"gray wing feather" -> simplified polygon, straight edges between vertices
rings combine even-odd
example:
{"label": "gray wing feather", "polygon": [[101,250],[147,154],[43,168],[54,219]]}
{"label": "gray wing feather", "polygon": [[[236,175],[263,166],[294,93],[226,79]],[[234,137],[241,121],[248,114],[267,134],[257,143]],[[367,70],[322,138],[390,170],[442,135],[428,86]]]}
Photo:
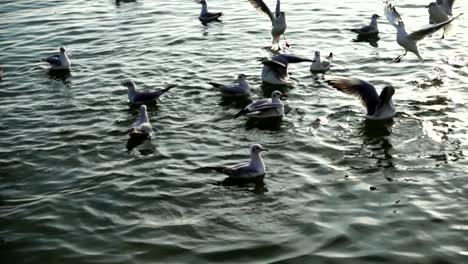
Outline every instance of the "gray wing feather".
{"label": "gray wing feather", "polygon": [[54,66],[60,66],[62,63],[60,59],[59,60],[59,56],[54,55],[54,56],[47,57],[47,58],[41,60],[45,61]]}
{"label": "gray wing feather", "polygon": [[[248,0],[257,11],[265,14],[268,15],[272,23],[273,26],[275,21],[276,20],[273,14],[266,4],[265,4],[263,0]],[[279,3],[279,0],[278,1]]]}
{"label": "gray wing feather", "polygon": [[397,12],[396,8],[390,3],[387,3],[384,8],[384,13],[389,23],[395,27],[398,27],[398,22],[401,21],[402,21],[401,15]]}
{"label": "gray wing feather", "polygon": [[367,108],[367,115],[373,115],[378,104],[380,100],[375,88],[373,85],[365,81],[356,78],[352,78],[335,76],[326,76],[326,82],[338,90],[344,93],[358,97],[363,105]]}
{"label": "gray wing feather", "polygon": [[455,19],[459,17],[459,16],[463,14],[459,14],[459,15],[449,20],[433,25],[429,26],[411,33],[407,37],[415,41],[418,41],[426,37],[427,36],[432,34],[436,32],[445,26],[450,23]]}
{"label": "gray wing feather", "polygon": [[288,64],[291,63],[295,63],[304,62],[309,61],[307,62],[312,62],[312,60],[301,56],[290,54],[280,54],[273,57],[272,60],[275,61],[282,63],[287,67]]}

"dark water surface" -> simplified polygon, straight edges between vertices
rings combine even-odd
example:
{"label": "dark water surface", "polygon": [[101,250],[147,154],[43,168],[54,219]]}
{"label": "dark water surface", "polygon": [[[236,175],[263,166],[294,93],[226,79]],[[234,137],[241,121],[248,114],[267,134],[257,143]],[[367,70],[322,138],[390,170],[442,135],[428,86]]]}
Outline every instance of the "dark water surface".
{"label": "dark water surface", "polygon": [[[311,75],[308,64],[291,65],[290,72],[296,82],[287,102],[291,109],[278,130],[247,129],[245,119],[232,119],[238,108],[223,104],[218,93],[208,86],[207,81],[230,82],[239,73],[247,73],[256,98],[264,96],[261,86],[259,58],[273,55],[268,50],[270,21],[256,13],[247,1],[209,1],[210,10],[224,12],[223,22],[203,26],[198,22],[199,5],[191,1],[159,1],[143,0],[117,5],[112,1],[58,0],[52,1],[0,0],[0,63],[4,70],[4,80],[0,82],[0,263],[416,263],[468,263],[467,143],[468,117],[467,69],[468,7],[466,1],[456,1],[454,13],[465,12],[444,41],[438,33],[420,43],[423,64],[411,53],[400,63],[391,62],[402,51],[395,41],[395,29],[381,18],[380,39],[374,47],[365,42],[353,42],[355,35],[345,29],[367,23],[373,13],[383,14],[381,1],[322,1],[288,0],[282,5],[287,14],[290,52],[311,57],[315,50],[336,54],[331,74],[362,77],[375,83],[380,89],[391,82],[397,90],[394,98],[398,113],[393,121],[380,124],[366,123],[359,102],[324,85],[319,76]],[[138,108],[128,107],[126,89],[119,83],[128,78],[135,79],[140,88],[162,87],[172,84],[178,85],[163,97],[159,107],[150,107],[149,116],[157,131],[151,143],[127,152],[125,131],[138,115]],[[224,177],[200,167],[246,159],[250,143],[260,143],[271,150],[264,158],[268,170],[262,186],[228,187],[218,184]],[[70,52],[73,66],[70,78],[52,78],[38,59],[53,53],[63,44]],[[398,1],[400,11],[410,31],[427,24],[426,1]]]}

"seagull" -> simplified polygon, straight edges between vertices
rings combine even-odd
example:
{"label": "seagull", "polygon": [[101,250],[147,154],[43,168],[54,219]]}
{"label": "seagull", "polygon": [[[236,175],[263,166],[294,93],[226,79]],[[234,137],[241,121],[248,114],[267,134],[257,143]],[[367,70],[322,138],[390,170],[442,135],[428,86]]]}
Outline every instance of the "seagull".
{"label": "seagull", "polygon": [[222,12],[218,12],[212,13],[213,12],[208,12],[207,4],[205,0],[201,0],[201,1],[197,2],[202,5],[202,8],[199,16],[199,20],[204,24],[214,21],[219,21],[219,19],[223,14]]}
{"label": "seagull", "polygon": [[53,70],[69,70],[71,66],[71,62],[68,57],[66,53],[66,51],[64,47],[60,47],[59,52],[59,54],[50,56],[51,57],[44,58],[40,60],[45,61],[49,63],[51,67],[50,69]]}
{"label": "seagull", "polygon": [[163,89],[159,89],[154,91],[136,91],[136,87],[135,83],[131,80],[128,80],[124,82],[123,81],[122,85],[127,87],[128,89],[128,98],[130,103],[139,105],[140,104],[147,104],[156,102],[159,98],[160,96],[174,87],[176,87],[174,85],[170,85],[169,87]]}
{"label": "seagull", "polygon": [[286,23],[285,12],[282,12],[280,8],[280,0],[277,0],[275,14],[273,14],[263,0],[248,0],[252,5],[256,9],[260,12],[268,15],[271,21],[272,25],[271,33],[272,37],[272,50],[281,50],[279,43],[282,34],[286,43],[286,47],[290,47],[286,40],[284,33],[287,27]]}
{"label": "seagull", "polygon": [[[455,0],[449,1],[445,1],[439,0],[436,2],[432,2],[425,8],[428,8],[429,18],[429,23],[431,24],[435,24],[439,23],[444,22],[450,19],[452,15],[452,8],[454,1]],[[444,38],[447,27],[443,27],[444,31],[443,30],[442,38]]]}
{"label": "seagull", "polygon": [[264,148],[259,144],[253,144],[250,148],[250,159],[249,163],[243,163],[231,166],[209,166],[205,168],[210,169],[221,172],[229,176],[229,178],[236,179],[242,179],[246,180],[250,179],[254,179],[265,175],[265,166],[260,153],[264,151],[268,151],[268,149]]}
{"label": "seagull", "polygon": [[209,82],[209,84],[216,88],[221,92],[223,96],[229,97],[238,96],[246,96],[250,95],[250,88],[249,84],[246,79],[248,77],[244,74],[239,74],[237,78],[237,83],[233,84],[225,85],[213,82]]}
{"label": "seagull", "polygon": [[441,7],[441,8],[447,15],[452,16],[452,8],[455,0],[436,0],[436,4]]}
{"label": "seagull", "polygon": [[379,96],[376,91],[375,87],[370,83],[357,78],[352,78],[336,76],[325,76],[325,82],[340,91],[344,93],[358,97],[367,110],[366,119],[371,120],[383,120],[392,118],[396,113],[392,98],[395,92],[394,88],[391,86],[384,87]]}
{"label": "seagull", "polygon": [[145,105],[141,105],[139,109],[140,113],[139,117],[131,126],[127,131],[127,135],[128,134],[132,137],[140,137],[151,138],[152,134],[152,127],[149,121],[147,113],[147,108]]}
{"label": "seagull", "polygon": [[315,55],[313,62],[310,67],[310,71],[313,73],[324,73],[330,69],[331,65],[331,61],[333,57],[333,53],[330,53],[328,57],[328,61],[321,61],[320,54],[320,52],[316,50]]}
{"label": "seagull", "polygon": [[280,117],[284,116],[284,108],[283,104],[280,99],[283,99],[288,96],[283,94],[279,91],[274,91],[271,95],[271,99],[261,99],[250,104],[246,106],[239,112],[233,117],[236,118],[242,115],[253,118],[261,118]]}
{"label": "seagull", "polygon": [[351,29],[351,31],[356,33],[360,35],[375,35],[379,33],[377,19],[381,17],[380,16],[376,14],[373,14],[371,18],[371,21],[369,25],[361,27],[362,28]]}
{"label": "seagull", "polygon": [[386,16],[390,24],[397,28],[397,43],[405,49],[405,53],[395,58],[395,62],[400,62],[401,60],[407,53],[409,51],[415,54],[421,61],[423,60],[420,54],[418,49],[417,42],[421,40],[427,36],[432,34],[439,30],[450,23],[455,19],[459,17],[461,14],[444,22],[429,26],[419,30],[413,32],[409,34],[406,31],[405,26],[400,15],[396,10],[394,6],[389,3],[387,3],[384,8]]}
{"label": "seagull", "polygon": [[263,65],[262,72],[261,77],[262,75],[262,81],[268,83],[276,85],[290,85],[289,76],[287,69],[289,63],[308,62],[313,62],[313,60],[306,58],[290,54],[279,54],[275,56],[270,60],[265,58],[261,59]]}

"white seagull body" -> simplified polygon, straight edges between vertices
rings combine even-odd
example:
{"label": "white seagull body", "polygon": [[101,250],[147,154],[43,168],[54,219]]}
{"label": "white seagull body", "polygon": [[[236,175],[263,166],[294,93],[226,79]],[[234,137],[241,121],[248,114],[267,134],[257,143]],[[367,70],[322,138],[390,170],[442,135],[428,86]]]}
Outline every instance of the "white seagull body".
{"label": "white seagull body", "polygon": [[369,25],[354,29],[351,29],[351,31],[364,36],[371,35],[375,35],[379,33],[378,25],[377,20],[380,16],[376,14],[373,14],[371,18],[371,21]]}
{"label": "white seagull body", "polygon": [[344,93],[358,97],[365,107],[366,107],[367,113],[365,117],[370,120],[383,120],[392,118],[396,112],[392,99],[395,91],[393,87],[389,86],[385,87],[378,96],[374,86],[368,82],[356,78],[352,78],[335,76],[326,76],[325,81],[331,86]]}
{"label": "white seagull body", "polygon": [[199,20],[203,23],[205,24],[214,21],[218,21],[221,16],[223,15],[222,12],[208,12],[207,4],[205,0],[202,0],[198,2],[202,5],[201,11],[199,16]]}
{"label": "white seagull body", "polygon": [[328,57],[328,61],[321,61],[320,54],[320,52],[316,50],[314,60],[310,67],[310,71],[313,73],[324,73],[330,69],[331,65],[331,59],[333,58],[333,54],[331,52],[330,55]]}
{"label": "white seagull body", "polygon": [[127,132],[131,137],[135,136],[139,137],[144,136],[151,138],[152,134],[152,127],[149,121],[147,113],[147,109],[145,105],[141,105],[139,109],[140,113],[138,118],[131,126],[127,131]]}
{"label": "white seagull body", "polygon": [[206,167],[206,168],[221,172],[227,175],[231,178],[236,179],[246,179],[244,180],[253,179],[265,175],[265,166],[262,158],[260,153],[264,151],[269,151],[264,148],[259,144],[253,144],[250,148],[250,161],[247,163],[243,163],[231,166],[210,166]]}
{"label": "white seagull body", "polygon": [[400,14],[396,11],[395,7],[387,3],[384,10],[388,20],[397,30],[397,37],[396,39],[398,44],[405,49],[405,53],[399,56],[394,61],[399,62],[407,53],[409,51],[413,53],[421,60],[423,60],[420,54],[418,49],[417,42],[441,29],[450,23],[459,16],[462,15],[461,14],[444,22],[429,26],[419,30],[413,32],[409,34],[406,31],[405,26],[401,18]]}
{"label": "white seagull body", "polygon": [[[285,13],[281,11],[280,4],[280,0],[277,0],[275,14],[273,14],[269,8],[263,0],[248,0],[252,5],[256,9],[260,12],[266,14],[270,18],[272,25],[271,33],[272,39],[272,50],[281,50],[279,43],[281,37],[283,34],[283,38],[287,27]],[[285,46],[288,46],[287,42]]]}
{"label": "white seagull body", "polygon": [[61,47],[59,50],[59,54],[50,56],[51,57],[44,58],[41,60],[47,62],[51,66],[50,70],[70,70],[71,64],[71,62],[68,57],[66,53],[65,47]]}
{"label": "white seagull body", "polygon": [[128,91],[128,99],[130,103],[139,105],[140,104],[145,104],[154,103],[158,100],[160,96],[171,89],[176,86],[172,85],[166,88],[152,91],[136,91],[136,85],[132,80],[128,80],[124,82],[123,81],[122,85],[127,87]]}
{"label": "white seagull body", "polygon": [[221,92],[223,96],[229,97],[242,96],[246,96],[250,95],[250,88],[249,84],[246,79],[247,76],[243,74],[239,74],[237,78],[237,83],[226,85],[221,84],[213,82],[209,82],[209,84],[216,88]]}
{"label": "white seagull body", "polygon": [[262,81],[270,84],[279,85],[290,85],[291,83],[289,79],[289,75],[287,69],[289,63],[308,62],[312,62],[313,60],[306,58],[290,54],[280,54],[275,56],[270,60],[266,59],[262,60],[263,66],[261,75]]}
{"label": "white seagull body", "polygon": [[280,99],[285,95],[278,91],[274,91],[271,96],[271,100],[269,99],[261,99],[250,104],[246,106],[239,112],[234,116],[236,118],[242,115],[252,118],[261,118],[280,117],[284,117],[284,106]]}

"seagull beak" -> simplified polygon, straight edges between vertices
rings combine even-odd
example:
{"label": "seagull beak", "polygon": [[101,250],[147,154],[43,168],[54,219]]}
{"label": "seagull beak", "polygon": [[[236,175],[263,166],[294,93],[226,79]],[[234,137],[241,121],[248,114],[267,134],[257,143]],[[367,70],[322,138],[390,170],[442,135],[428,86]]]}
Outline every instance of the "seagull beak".
{"label": "seagull beak", "polygon": [[429,5],[423,7],[428,8],[431,6]]}
{"label": "seagull beak", "polygon": [[288,98],[288,95],[286,94],[282,94],[280,97],[280,99],[284,100]]}
{"label": "seagull beak", "polygon": [[260,152],[264,151],[269,152],[269,149],[265,148],[261,148],[260,150],[262,151]]}

